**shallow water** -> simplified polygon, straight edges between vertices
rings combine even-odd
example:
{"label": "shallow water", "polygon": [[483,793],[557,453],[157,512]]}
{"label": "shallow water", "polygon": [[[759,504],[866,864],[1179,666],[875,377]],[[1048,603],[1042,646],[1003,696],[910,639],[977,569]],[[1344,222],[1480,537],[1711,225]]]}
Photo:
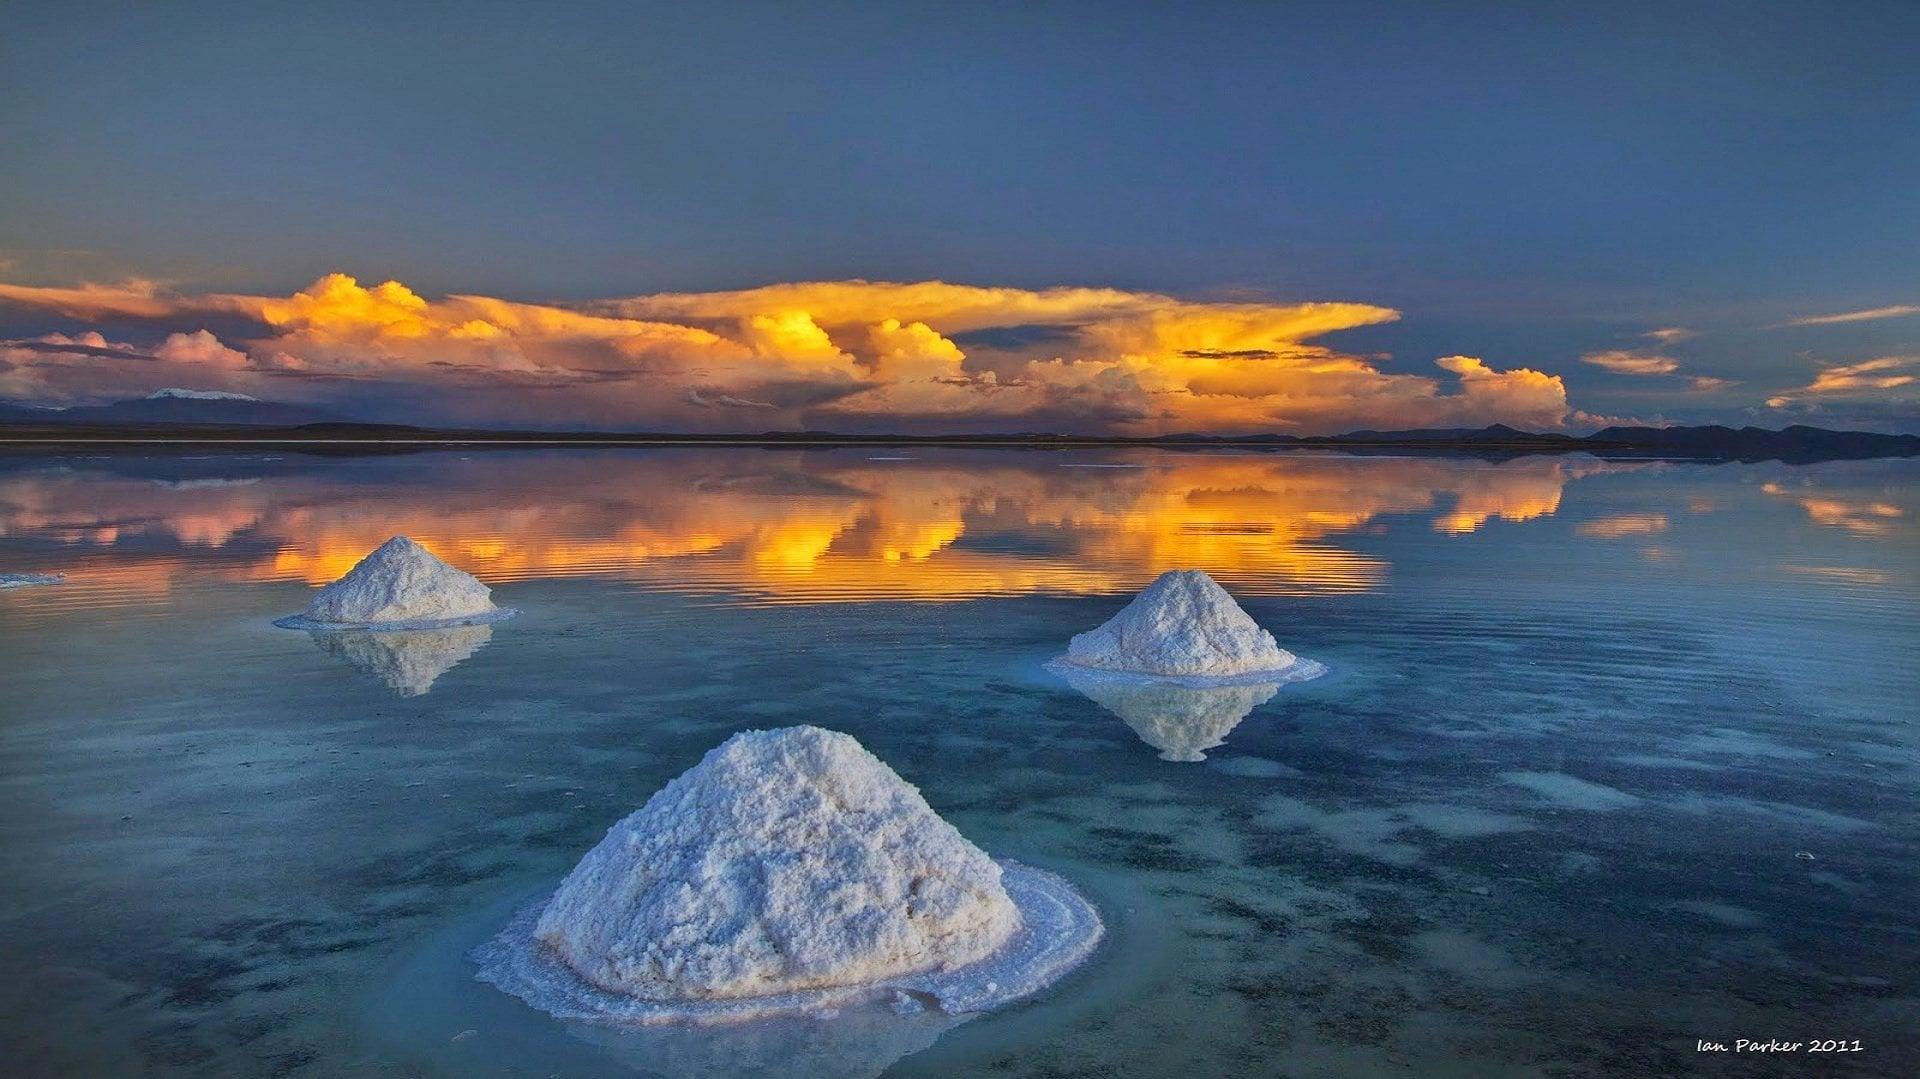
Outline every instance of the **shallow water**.
{"label": "shallow water", "polygon": [[[64,583],[0,590],[0,1053],[15,1074],[610,1075],[728,1067],[741,1074],[1011,1075],[1614,1075],[1828,1073],[1899,1076],[1920,1072],[1920,775],[1915,755],[1920,705],[1920,463],[1723,464],[1105,451],[706,449],[442,452],[358,459],[235,453],[0,457],[0,573],[64,573]],[[640,1045],[616,1033],[555,1023],[474,980],[464,957],[651,792],[733,731],[802,721],[854,733],[983,848],[1066,875],[1100,904],[1112,932],[1093,962],[1037,1000],[1000,1013],[836,1043],[843,1030]],[[1048,673],[1043,663],[1161,571],[1209,570],[1290,649],[1330,666],[1328,677],[1230,701],[1122,702],[1119,716]],[[483,577],[521,616],[494,626],[332,643],[270,624],[396,531]],[[1771,1058],[1697,1053],[1697,1040],[1857,1038],[1859,1053]]]}

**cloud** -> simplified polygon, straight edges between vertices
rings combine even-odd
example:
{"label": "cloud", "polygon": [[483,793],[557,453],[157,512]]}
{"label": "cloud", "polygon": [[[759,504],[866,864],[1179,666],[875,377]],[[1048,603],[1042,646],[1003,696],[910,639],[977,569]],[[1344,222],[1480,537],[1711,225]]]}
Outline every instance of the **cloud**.
{"label": "cloud", "polygon": [[1625,350],[1608,350],[1586,353],[1581,358],[1582,362],[1603,368],[1616,373],[1640,376],[1665,375],[1677,371],[1680,365],[1677,361],[1667,356],[1650,353]]}
{"label": "cloud", "polygon": [[1688,387],[1690,391],[1702,393],[1715,392],[1731,388],[1740,384],[1738,380],[1707,376],[1688,376]]}
{"label": "cloud", "polygon": [[213,294],[186,296],[167,292],[157,281],[132,279],[118,284],[88,283],[66,288],[23,286],[0,283],[0,304],[50,310],[83,321],[100,321],[112,319],[167,319],[193,313],[224,313],[250,316],[256,314],[260,298]]}
{"label": "cloud", "polygon": [[1893,305],[1884,307],[1801,318],[1781,324],[1785,326],[1812,326],[1838,324],[1904,317],[1920,313],[1920,305]]}
{"label": "cloud", "polygon": [[211,332],[203,329],[190,333],[172,333],[153,350],[154,359],[168,363],[202,364],[241,369],[249,364],[247,354],[224,346]]}
{"label": "cloud", "polygon": [[1665,327],[1648,331],[1640,335],[1662,345],[1668,345],[1693,338],[1698,335],[1695,331],[1681,327]]}
{"label": "cloud", "polygon": [[151,360],[150,355],[129,345],[109,342],[98,332],[91,331],[73,335],[53,333],[31,338],[0,342],[0,350],[25,354],[21,362],[34,363],[37,357],[44,357],[46,362],[63,362],[63,358],[90,356],[114,359]]}
{"label": "cloud", "polygon": [[1774,408],[1783,408],[1805,397],[1832,397],[1869,398],[1882,396],[1882,391],[1894,390],[1913,385],[1920,377],[1912,372],[1920,368],[1920,356],[1888,356],[1852,364],[1824,367],[1806,386],[1784,392],[1768,399],[1767,404]]}
{"label": "cloud", "polygon": [[[1681,363],[1668,355],[1641,350],[1606,350],[1583,354],[1582,362],[1620,374],[1638,377],[1657,377],[1679,374]],[[1707,393],[1725,390],[1740,385],[1738,381],[1719,377],[1696,375],[1683,375],[1687,393]],[[1693,336],[1692,332],[1678,327],[1649,331],[1644,336],[1666,342],[1677,341]]]}
{"label": "cloud", "polygon": [[96,330],[70,334],[53,333],[37,337],[0,342],[0,395],[62,405],[137,395],[185,381],[226,388],[253,366],[248,354],[226,347],[210,331],[173,332],[150,349],[109,339]]}
{"label": "cloud", "polygon": [[[1579,422],[1560,377],[1529,368],[1497,369],[1477,357],[1449,356],[1435,362],[1442,374],[1401,373],[1322,343],[1328,334],[1396,320],[1399,311],[1365,303],[1196,302],[1152,292],[1070,287],[1033,290],[924,282],[803,282],[732,291],[659,294],[562,304],[529,303],[478,295],[422,296],[398,281],[370,285],[336,272],[288,296],[186,295],[145,282],[60,289],[0,285],[0,302],[98,323],[164,323],[171,333],[150,349],[68,343],[62,364],[86,371],[34,389],[14,380],[0,392],[56,398],[152,388],[125,376],[111,359],[147,357],[157,371],[199,371],[195,384],[331,403],[353,401],[394,414],[429,401],[439,422],[595,425],[626,429],[733,430],[748,409],[757,428],[1108,431],[1129,434],[1262,431],[1310,433],[1357,427],[1507,423],[1538,428]],[[199,325],[211,312],[258,327],[249,339],[222,341]]]}
{"label": "cloud", "polygon": [[683,399],[697,407],[714,408],[773,409],[779,407],[771,402],[746,400],[702,387],[690,387],[683,393]]}

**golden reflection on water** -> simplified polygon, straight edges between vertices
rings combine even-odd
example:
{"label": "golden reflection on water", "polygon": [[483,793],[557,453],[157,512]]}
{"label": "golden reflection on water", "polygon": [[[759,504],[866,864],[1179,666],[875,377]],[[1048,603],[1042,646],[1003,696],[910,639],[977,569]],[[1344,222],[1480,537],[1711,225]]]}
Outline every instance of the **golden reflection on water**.
{"label": "golden reflection on water", "polygon": [[1577,529],[1578,534],[1587,537],[1601,539],[1615,539],[1629,537],[1656,535],[1667,531],[1669,524],[1668,515],[1653,513],[1635,513],[1609,516],[1582,523]]}
{"label": "golden reflection on water", "polygon": [[1795,499],[1813,522],[1821,526],[1839,528],[1858,535],[1878,538],[1894,535],[1906,512],[1885,497],[1839,497],[1827,492],[1794,489],[1777,482],[1769,482],[1762,487],[1766,494]]}
{"label": "golden reflection on water", "polygon": [[623,578],[667,589],[728,593],[763,602],[962,599],[986,595],[1115,593],[1135,590],[1168,568],[1202,568],[1246,595],[1325,594],[1376,589],[1391,569],[1381,558],[1341,546],[1340,537],[1381,529],[1389,517],[1410,516],[1438,533],[1469,534],[1493,520],[1520,522],[1553,515],[1570,480],[1627,466],[1580,458],[1526,458],[1498,463],[1460,459],[1136,452],[1083,457],[1039,452],[930,452],[918,459],[877,459],[856,451],[675,450],[643,454],[497,453],[368,464],[315,464],[238,480],[166,482],[74,467],[0,473],[0,536],[52,539],[78,549],[117,548],[111,571],[117,590],[163,593],[182,559],[139,556],[166,543],[223,557],[193,561],[234,579],[330,582],[392,534],[404,533],[491,583],[588,575]]}

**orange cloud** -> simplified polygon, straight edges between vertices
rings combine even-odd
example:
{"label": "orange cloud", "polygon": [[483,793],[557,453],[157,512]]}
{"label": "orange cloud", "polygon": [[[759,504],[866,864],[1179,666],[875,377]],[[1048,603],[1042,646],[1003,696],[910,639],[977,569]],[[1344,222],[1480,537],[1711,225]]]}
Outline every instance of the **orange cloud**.
{"label": "orange cloud", "polygon": [[1767,405],[1776,408],[1784,407],[1803,397],[1812,396],[1874,396],[1876,392],[1904,387],[1914,383],[1919,376],[1908,372],[1920,367],[1920,356],[1889,356],[1853,364],[1829,366],[1820,370],[1808,385],[1770,397]]}
{"label": "orange cloud", "polygon": [[[59,289],[0,286],[0,300],[86,319],[191,320],[216,312],[257,321],[260,337],[228,344],[191,325],[145,354],[161,363],[147,374],[263,395],[325,394],[323,379],[384,380],[435,386],[451,420],[520,423],[554,422],[696,430],[737,430],[747,409],[755,429],[837,426],[1109,431],[1132,434],[1214,431],[1320,432],[1358,426],[1425,426],[1493,423],[1555,428],[1575,418],[1559,377],[1526,368],[1499,370],[1474,357],[1452,356],[1435,361],[1451,378],[1388,372],[1374,360],[1321,345],[1321,336],[1398,319],[1393,309],[1360,303],[1197,302],[1155,293],[1093,288],[1015,289],[922,282],[805,282],[726,292],[661,294],[557,306],[460,294],[432,300],[393,280],[370,287],[345,274],[330,274],[290,296],[180,295],[146,283]],[[73,399],[132,377],[88,361],[96,379],[65,375],[58,394]],[[37,368],[49,362],[35,355],[14,363]]]}
{"label": "orange cloud", "polygon": [[88,283],[68,288],[23,286],[0,283],[0,303],[50,310],[82,321],[101,321],[113,319],[167,319],[194,313],[227,313],[250,315],[257,313],[260,298],[213,294],[190,296],[168,292],[156,281],[134,279],[115,285]]}

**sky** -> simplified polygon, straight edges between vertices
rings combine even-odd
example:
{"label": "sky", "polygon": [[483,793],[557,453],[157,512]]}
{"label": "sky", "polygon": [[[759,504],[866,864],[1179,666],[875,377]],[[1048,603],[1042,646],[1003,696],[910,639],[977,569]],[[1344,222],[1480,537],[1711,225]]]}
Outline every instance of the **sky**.
{"label": "sky", "polygon": [[663,430],[1283,432],[1491,424],[1580,431],[1613,422],[1718,422],[1920,431],[1920,3],[1426,4],[43,4],[14,0],[0,44],[0,400],[69,407],[179,386],[321,405],[360,418],[430,423]]}

